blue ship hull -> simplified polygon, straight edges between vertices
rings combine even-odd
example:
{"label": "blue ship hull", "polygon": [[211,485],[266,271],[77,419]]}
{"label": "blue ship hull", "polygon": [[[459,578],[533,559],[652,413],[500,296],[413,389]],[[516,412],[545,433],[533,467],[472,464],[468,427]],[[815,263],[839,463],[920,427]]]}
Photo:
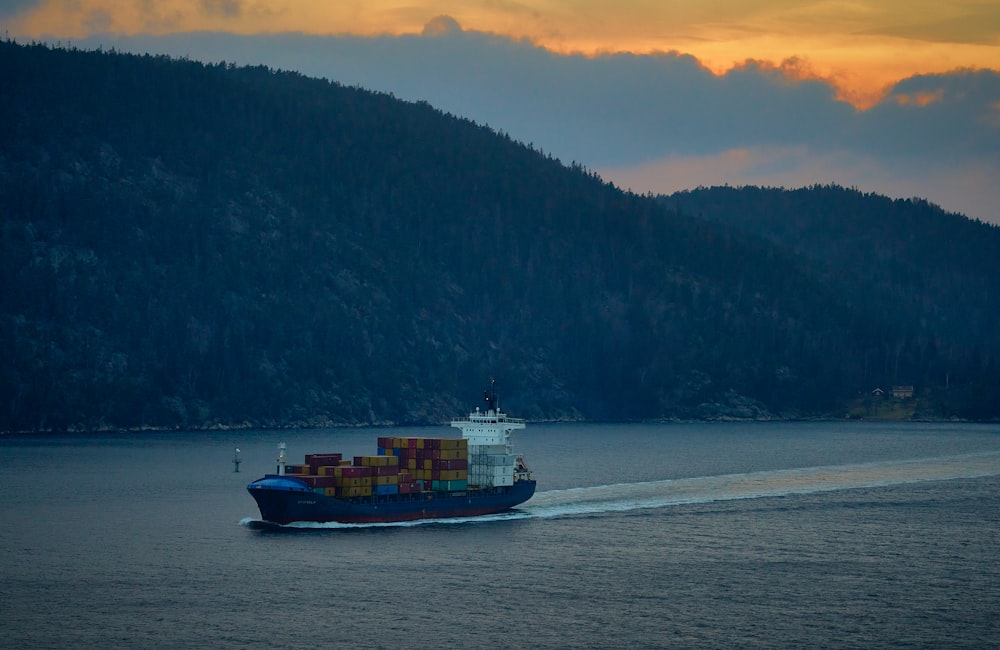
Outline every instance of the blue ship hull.
{"label": "blue ship hull", "polygon": [[263,521],[279,524],[298,522],[384,523],[430,519],[478,516],[503,512],[532,498],[536,487],[536,480],[517,480],[513,486],[455,492],[440,491],[346,498],[331,497],[312,491],[305,482],[293,477],[274,475],[268,475],[249,484],[247,490],[257,503]]}

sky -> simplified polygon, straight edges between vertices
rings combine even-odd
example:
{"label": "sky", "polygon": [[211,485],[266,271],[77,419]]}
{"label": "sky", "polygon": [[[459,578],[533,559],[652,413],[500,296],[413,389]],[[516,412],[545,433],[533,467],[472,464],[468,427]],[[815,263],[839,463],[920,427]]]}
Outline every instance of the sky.
{"label": "sky", "polygon": [[394,94],[404,100],[423,100],[447,112],[490,126],[568,163],[579,163],[627,190],[651,194],[719,184],[794,187],[832,183],[901,198],[919,197],[973,218],[1000,223],[1000,0],[981,0],[407,0],[0,0],[0,28],[11,38],[183,56],[197,60],[266,65]]}

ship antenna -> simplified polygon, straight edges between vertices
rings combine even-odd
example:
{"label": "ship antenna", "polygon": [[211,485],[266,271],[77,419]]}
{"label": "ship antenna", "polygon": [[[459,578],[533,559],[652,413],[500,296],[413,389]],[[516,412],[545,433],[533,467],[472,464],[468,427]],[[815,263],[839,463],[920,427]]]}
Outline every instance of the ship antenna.
{"label": "ship antenna", "polygon": [[490,389],[484,391],[484,399],[487,405],[487,412],[494,410],[500,411],[497,401],[497,397],[495,383],[496,385],[495,379],[491,378],[491,382]]}

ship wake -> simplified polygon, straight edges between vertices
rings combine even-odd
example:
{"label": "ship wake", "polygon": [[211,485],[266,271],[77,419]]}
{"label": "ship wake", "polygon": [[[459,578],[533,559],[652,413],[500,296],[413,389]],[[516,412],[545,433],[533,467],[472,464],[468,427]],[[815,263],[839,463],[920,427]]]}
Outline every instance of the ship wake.
{"label": "ship wake", "polygon": [[611,484],[536,492],[530,501],[508,512],[485,516],[380,524],[352,524],[300,522],[279,526],[248,518],[241,521],[241,525],[253,528],[268,528],[288,530],[426,526],[431,525],[451,525],[529,519],[591,515],[745,499],[754,499],[945,480],[975,478],[1000,475],[1000,452],[985,453],[912,460],[777,470],[725,475],[631,483]]}
{"label": "ship wake", "polygon": [[722,501],[776,497],[841,490],[878,487],[921,482],[1000,475],[1000,452],[985,453],[914,460],[791,469],[647,482],[605,485],[539,492],[529,503],[522,506],[520,514],[533,517],[551,517],[627,511],[687,504],[701,504]]}

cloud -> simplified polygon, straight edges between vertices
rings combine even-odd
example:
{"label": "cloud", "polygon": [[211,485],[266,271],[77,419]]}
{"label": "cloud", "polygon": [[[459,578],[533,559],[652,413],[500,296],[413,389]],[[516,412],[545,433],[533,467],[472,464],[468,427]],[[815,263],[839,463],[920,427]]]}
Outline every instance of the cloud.
{"label": "cloud", "polygon": [[0,0],[0,19],[9,18],[20,14],[28,10],[33,9],[45,0]]}
{"label": "cloud", "polygon": [[906,16],[896,16],[896,20],[860,31],[863,34],[876,34],[929,42],[942,43],[996,45],[1000,37],[1000,5],[993,2],[968,2],[946,3],[933,2],[930,6],[931,11],[925,12],[914,6]]}
{"label": "cloud", "polygon": [[867,111],[839,99],[835,87],[814,75],[808,61],[791,59],[779,65],[749,60],[723,74],[713,73],[692,56],[677,53],[585,55],[560,55],[530,43],[462,29],[455,20],[442,15],[429,23],[425,35],[363,37],[326,37],[291,34],[245,36],[217,33],[182,34],[159,37],[106,37],[87,39],[83,44],[113,46],[126,51],[160,52],[202,60],[268,65],[385,92],[407,100],[424,100],[445,111],[489,125],[558,158],[601,171],[640,192],[676,187],[670,177],[684,179],[685,187],[721,182],[792,186],[834,182],[880,192],[921,196],[952,210],[976,208],[975,217],[999,221],[1000,191],[982,170],[995,171],[1000,147],[1000,72],[970,69],[909,77],[889,88],[883,100]]}
{"label": "cloud", "polygon": [[452,17],[444,15],[433,17],[425,26],[422,33],[423,36],[440,36],[458,33],[462,31],[462,29],[458,22]]}
{"label": "cloud", "polygon": [[217,16],[221,16],[227,18],[237,18],[243,13],[242,4],[239,0],[201,0],[201,4],[206,14]]}
{"label": "cloud", "polygon": [[525,40],[562,54],[576,53],[591,56],[621,52],[641,54],[676,51],[690,53],[718,75],[749,58],[774,62],[792,60],[808,61],[815,74],[836,83],[839,96],[865,108],[877,102],[884,87],[913,74],[945,71],[964,66],[1000,67],[1000,5],[989,0],[721,0],[697,3],[685,0],[610,3],[603,0],[548,1],[544,0],[488,0],[480,2],[456,2],[452,0],[336,0],[156,0],[6,0],[8,23],[3,26],[18,38],[62,40],[92,36],[102,31],[131,35],[223,30],[244,34],[295,32],[316,35],[419,35],[435,17],[448,16],[469,31],[486,32],[516,40]]}

